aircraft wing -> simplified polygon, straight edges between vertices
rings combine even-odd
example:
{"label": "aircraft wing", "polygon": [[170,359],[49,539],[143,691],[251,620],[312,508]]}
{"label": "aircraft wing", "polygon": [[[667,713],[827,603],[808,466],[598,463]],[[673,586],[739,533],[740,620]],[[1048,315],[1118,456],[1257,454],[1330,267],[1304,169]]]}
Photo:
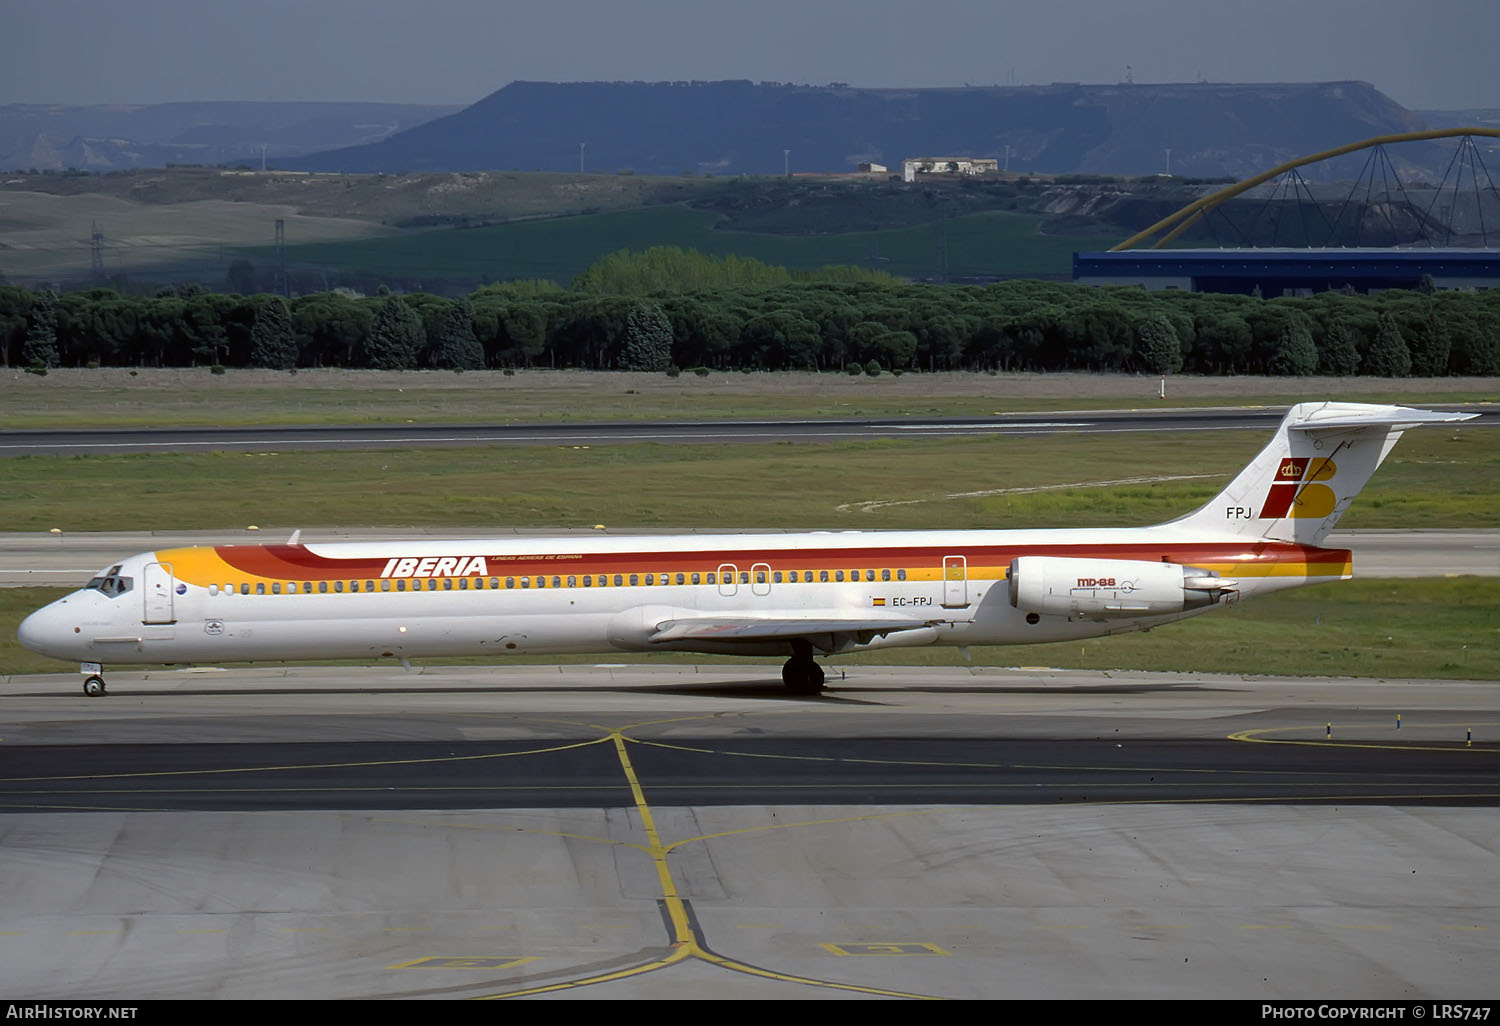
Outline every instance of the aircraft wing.
{"label": "aircraft wing", "polygon": [[648,640],[652,642],[698,641],[709,640],[726,642],[771,640],[837,634],[867,635],[871,637],[932,626],[941,621],[906,618],[835,618],[777,619],[742,617],[707,617],[661,621]]}

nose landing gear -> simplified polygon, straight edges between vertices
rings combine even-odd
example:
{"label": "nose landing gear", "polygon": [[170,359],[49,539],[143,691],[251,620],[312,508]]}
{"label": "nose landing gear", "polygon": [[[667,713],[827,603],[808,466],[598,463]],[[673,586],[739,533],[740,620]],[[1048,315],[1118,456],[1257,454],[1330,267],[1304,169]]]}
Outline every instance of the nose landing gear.
{"label": "nose landing gear", "polygon": [[98,663],[86,662],[80,665],[80,671],[85,677],[82,687],[85,695],[89,697],[98,697],[106,694],[106,683],[102,674],[103,670],[102,665]]}

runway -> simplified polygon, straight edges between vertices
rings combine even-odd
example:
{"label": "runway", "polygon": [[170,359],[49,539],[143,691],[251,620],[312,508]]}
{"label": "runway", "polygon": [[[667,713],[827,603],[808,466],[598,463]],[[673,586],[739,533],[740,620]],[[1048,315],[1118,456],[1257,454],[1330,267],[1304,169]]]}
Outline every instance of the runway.
{"label": "runway", "polygon": [[1072,997],[1479,999],[1488,994],[1500,908],[1493,886],[1500,707],[1494,682],[1365,681],[1011,669],[849,669],[822,698],[786,697],[770,664],[704,666],[452,667],[412,674],[383,668],[115,672],[109,698],[83,699],[72,676],[8,678],[0,753],[0,990],[24,997],[154,997],[1021,998]]}
{"label": "runway", "polygon": [[[293,450],[488,445],[721,444],[848,441],[874,438],[1038,434],[1070,432],[1103,433],[1138,431],[1273,430],[1286,412],[1282,407],[1223,407],[998,414],[987,418],[916,418],[841,420],[697,421],[527,424],[432,424],[138,429],[0,430],[0,457],[51,454]],[[1437,404],[1421,404],[1426,408],[1480,413],[1471,426],[1500,426],[1500,412],[1491,404]]]}

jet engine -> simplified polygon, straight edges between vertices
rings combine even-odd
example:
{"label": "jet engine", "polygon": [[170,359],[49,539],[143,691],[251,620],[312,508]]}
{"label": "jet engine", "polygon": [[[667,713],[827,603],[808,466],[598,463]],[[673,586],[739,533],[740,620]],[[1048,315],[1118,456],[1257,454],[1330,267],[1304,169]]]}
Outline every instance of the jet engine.
{"label": "jet engine", "polygon": [[1237,582],[1222,578],[1215,571],[1172,563],[1130,560],[1034,556],[1013,559],[1009,572],[1010,604],[1023,611],[1081,619],[1138,617],[1177,613],[1210,605],[1236,592]]}

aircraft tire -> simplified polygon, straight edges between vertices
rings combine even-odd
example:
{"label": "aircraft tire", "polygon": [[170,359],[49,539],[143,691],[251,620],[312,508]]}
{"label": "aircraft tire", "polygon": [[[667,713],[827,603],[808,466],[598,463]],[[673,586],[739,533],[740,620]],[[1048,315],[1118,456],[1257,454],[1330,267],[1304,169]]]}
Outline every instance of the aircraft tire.
{"label": "aircraft tire", "polygon": [[818,694],[823,690],[825,675],[821,667],[810,659],[804,660],[793,658],[785,663],[782,669],[783,683],[789,691],[795,694]]}
{"label": "aircraft tire", "polygon": [[106,694],[106,687],[104,679],[98,675],[92,675],[85,679],[82,686],[85,695],[91,697],[98,697]]}

